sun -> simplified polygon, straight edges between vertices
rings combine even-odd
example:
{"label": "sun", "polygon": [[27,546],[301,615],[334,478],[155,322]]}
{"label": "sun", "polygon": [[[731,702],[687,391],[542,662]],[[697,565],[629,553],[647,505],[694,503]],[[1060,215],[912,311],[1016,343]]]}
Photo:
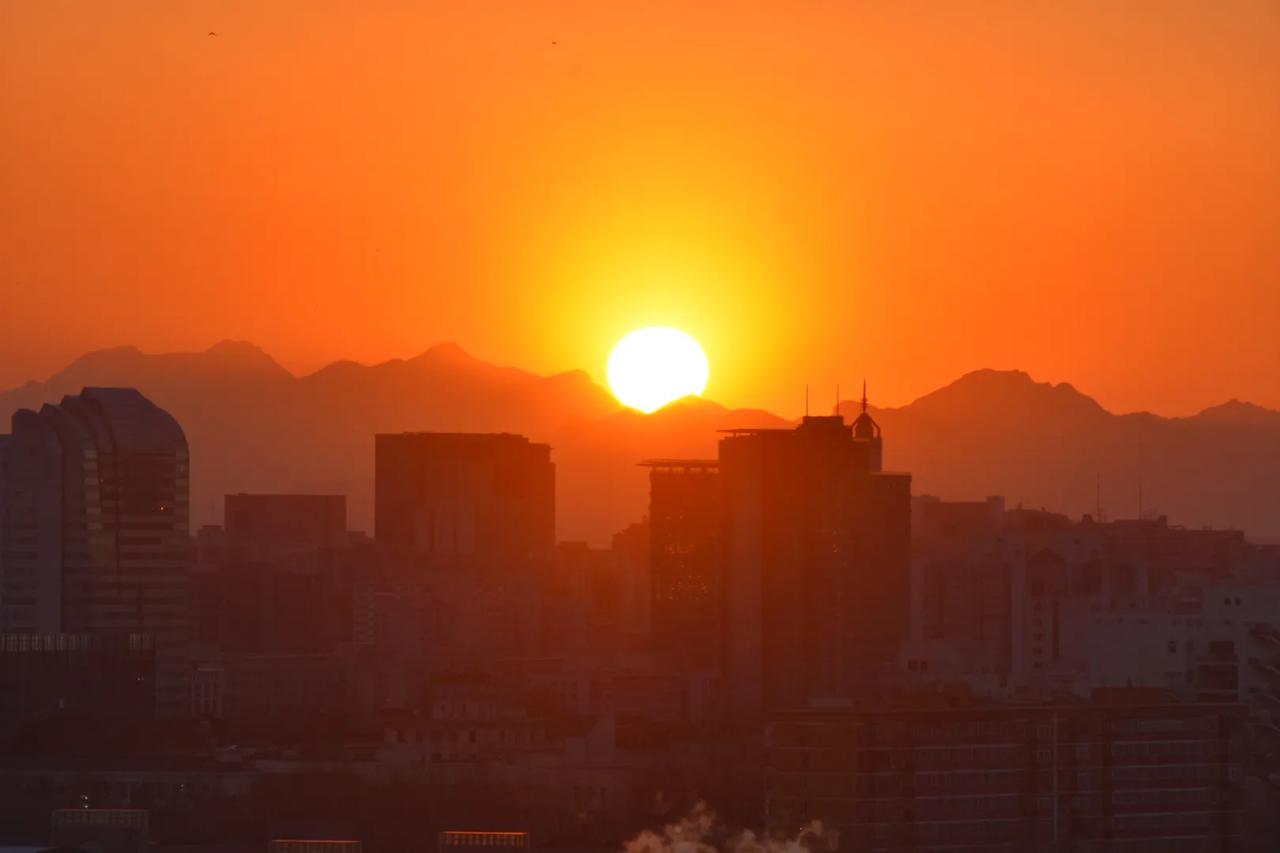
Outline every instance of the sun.
{"label": "sun", "polygon": [[625,405],[645,413],[651,413],[682,397],[702,394],[709,378],[709,366],[705,353],[693,337],[675,328],[655,326],[635,330],[623,337],[614,347],[608,361],[608,383],[616,398]]}

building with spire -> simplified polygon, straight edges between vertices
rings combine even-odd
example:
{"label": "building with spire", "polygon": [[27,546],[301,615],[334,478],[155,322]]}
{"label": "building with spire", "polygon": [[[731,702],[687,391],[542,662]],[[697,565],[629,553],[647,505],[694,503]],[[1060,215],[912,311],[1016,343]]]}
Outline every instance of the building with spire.
{"label": "building with spire", "polygon": [[880,425],[869,415],[866,383],[864,379],[860,404],[860,413],[853,423],[852,428],[852,433],[855,440],[865,443],[868,449],[868,459],[871,470],[877,472],[881,471],[883,458],[881,432]]}
{"label": "building with spire", "polygon": [[731,430],[719,445],[723,606],[723,662],[729,706],[747,718],[778,708],[796,708],[854,701],[895,657],[909,625],[910,519],[910,475],[883,472],[881,429],[869,413],[864,390],[861,412],[851,425],[839,415],[805,417],[796,429]]}

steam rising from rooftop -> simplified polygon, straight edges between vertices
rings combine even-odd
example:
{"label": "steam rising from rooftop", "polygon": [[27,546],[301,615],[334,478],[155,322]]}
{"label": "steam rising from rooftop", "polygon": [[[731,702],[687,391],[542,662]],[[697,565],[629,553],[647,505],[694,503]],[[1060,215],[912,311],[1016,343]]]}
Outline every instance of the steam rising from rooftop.
{"label": "steam rising from rooftop", "polygon": [[824,828],[820,821],[815,821],[799,829],[793,838],[772,838],[760,835],[749,829],[731,831],[717,820],[716,813],[700,802],[678,821],[664,827],[659,831],[645,830],[623,846],[623,853],[820,853],[839,850],[838,833]]}

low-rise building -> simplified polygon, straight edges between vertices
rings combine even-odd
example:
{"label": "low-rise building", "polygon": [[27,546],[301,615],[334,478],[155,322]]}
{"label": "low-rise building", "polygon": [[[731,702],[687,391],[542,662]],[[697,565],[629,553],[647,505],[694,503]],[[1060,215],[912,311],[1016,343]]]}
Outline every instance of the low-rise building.
{"label": "low-rise building", "polygon": [[1080,705],[952,707],[924,710],[809,710],[777,714],[770,722],[766,809],[771,831],[789,835],[815,819],[840,832],[841,846],[862,851],[970,851],[1017,850],[1200,851],[1228,849],[1241,835],[1242,707],[1234,704],[1126,704],[1095,702]]}

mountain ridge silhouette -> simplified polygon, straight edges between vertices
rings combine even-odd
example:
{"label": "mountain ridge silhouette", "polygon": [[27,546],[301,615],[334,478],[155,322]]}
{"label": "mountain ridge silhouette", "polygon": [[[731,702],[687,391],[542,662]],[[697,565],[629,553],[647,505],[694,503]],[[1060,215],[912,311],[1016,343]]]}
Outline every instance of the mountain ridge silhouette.
{"label": "mountain ridge silhouette", "polygon": [[[378,432],[443,430],[521,433],[553,446],[558,478],[558,525],[561,538],[600,542],[646,513],[647,481],[642,459],[669,457],[714,458],[720,429],[787,427],[796,422],[760,409],[731,409],[708,399],[688,398],[647,416],[625,408],[580,369],[546,376],[480,360],[454,341],[437,344],[412,357],[371,364],[342,360],[296,376],[251,342],[225,340],[202,352],[147,354],[132,346],[87,352],[47,379],[0,392],[0,416],[7,420],[16,408],[35,408],[91,385],[133,385],[180,420],[192,446],[193,524],[220,523],[222,494],[239,491],[340,493],[348,495],[353,528],[372,528],[373,435]],[[912,472],[915,492],[965,500],[1003,493],[1009,502],[1078,514],[1095,511],[1100,490],[1105,515],[1134,518],[1142,490],[1144,514],[1165,513],[1174,523],[1241,527],[1260,541],[1280,540],[1280,412],[1232,399],[1187,417],[1166,417],[1146,412],[1114,414],[1068,383],[1040,383],[1023,371],[980,369],[899,407],[869,407],[884,431],[886,468]],[[841,401],[839,411],[850,418],[861,408],[858,401]]]}

